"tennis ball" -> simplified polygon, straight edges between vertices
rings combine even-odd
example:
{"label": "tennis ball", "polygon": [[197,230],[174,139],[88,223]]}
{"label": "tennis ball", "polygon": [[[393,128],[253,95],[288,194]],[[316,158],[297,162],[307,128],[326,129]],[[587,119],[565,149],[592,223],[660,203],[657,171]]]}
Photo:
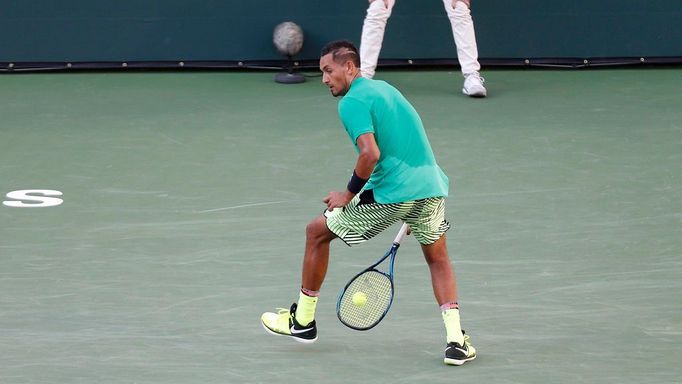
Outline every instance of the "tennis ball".
{"label": "tennis ball", "polygon": [[367,301],[367,295],[363,292],[360,291],[353,294],[352,299],[353,304],[359,307],[361,307],[365,305]]}

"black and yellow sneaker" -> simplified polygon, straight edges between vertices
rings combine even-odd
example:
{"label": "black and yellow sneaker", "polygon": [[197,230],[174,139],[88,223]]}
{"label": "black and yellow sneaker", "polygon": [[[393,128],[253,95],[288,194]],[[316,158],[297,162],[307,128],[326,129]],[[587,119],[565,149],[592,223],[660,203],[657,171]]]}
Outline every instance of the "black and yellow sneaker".
{"label": "black and yellow sneaker", "polygon": [[463,346],[456,342],[452,342],[448,343],[445,350],[445,354],[444,363],[450,365],[461,365],[468,361],[474,360],[476,357],[476,352],[475,348],[471,345],[469,336],[464,333],[464,344]]}
{"label": "black and yellow sneaker", "polygon": [[314,320],[309,324],[305,326],[300,325],[295,318],[295,313],[297,304],[293,303],[290,309],[279,308],[277,313],[269,312],[264,313],[261,317],[261,321],[264,328],[267,332],[276,335],[288,336],[293,338],[297,341],[303,343],[314,343],[317,339],[317,331],[316,324]]}

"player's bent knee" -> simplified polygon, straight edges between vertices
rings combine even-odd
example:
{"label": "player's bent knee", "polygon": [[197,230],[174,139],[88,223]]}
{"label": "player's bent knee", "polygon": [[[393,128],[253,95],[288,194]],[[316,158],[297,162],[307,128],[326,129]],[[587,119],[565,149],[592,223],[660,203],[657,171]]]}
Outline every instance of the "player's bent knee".
{"label": "player's bent knee", "polygon": [[306,227],[306,238],[310,241],[320,242],[331,241],[335,236],[328,228],[326,224],[326,218],[323,216],[319,216],[312,220]]}

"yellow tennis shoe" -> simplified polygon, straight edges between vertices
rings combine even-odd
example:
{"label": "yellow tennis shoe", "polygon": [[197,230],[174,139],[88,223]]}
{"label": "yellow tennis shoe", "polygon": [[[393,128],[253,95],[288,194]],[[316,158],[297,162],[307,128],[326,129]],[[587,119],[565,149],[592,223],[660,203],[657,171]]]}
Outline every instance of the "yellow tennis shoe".
{"label": "yellow tennis shoe", "polygon": [[269,312],[262,313],[261,322],[265,330],[269,333],[275,335],[288,336],[293,338],[297,341],[303,343],[314,343],[317,339],[317,328],[314,320],[309,324],[303,326],[296,321],[295,314],[297,304],[293,303],[290,309],[279,308],[277,313]]}

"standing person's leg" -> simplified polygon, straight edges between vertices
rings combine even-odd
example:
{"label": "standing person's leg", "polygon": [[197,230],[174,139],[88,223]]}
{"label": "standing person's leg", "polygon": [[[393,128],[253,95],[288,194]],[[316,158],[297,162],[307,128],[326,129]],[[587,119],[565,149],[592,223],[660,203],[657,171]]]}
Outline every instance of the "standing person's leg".
{"label": "standing person's leg", "polygon": [[394,6],[395,0],[369,0],[369,4],[366,16],[364,20],[362,31],[360,48],[361,72],[363,77],[370,78],[374,76],[383,41],[386,25]]}
{"label": "standing person's leg", "polygon": [[454,39],[457,50],[458,59],[465,80],[463,88],[463,93],[474,97],[486,97],[487,91],[483,85],[484,80],[479,76],[480,66],[478,59],[478,52],[473,20],[471,16],[470,7],[470,0],[443,0],[445,10],[450,21]]}

